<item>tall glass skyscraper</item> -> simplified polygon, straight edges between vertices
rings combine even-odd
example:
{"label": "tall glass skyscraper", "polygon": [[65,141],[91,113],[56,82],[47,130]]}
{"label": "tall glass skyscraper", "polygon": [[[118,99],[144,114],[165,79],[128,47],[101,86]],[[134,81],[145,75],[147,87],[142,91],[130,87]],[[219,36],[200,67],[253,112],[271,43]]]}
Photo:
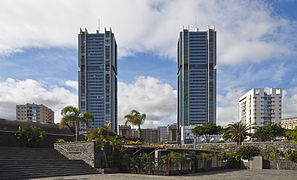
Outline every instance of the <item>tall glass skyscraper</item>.
{"label": "tall glass skyscraper", "polygon": [[95,119],[94,123],[90,120],[89,125],[91,129],[97,128],[110,122],[112,123],[112,128],[116,133],[117,125],[117,44],[114,35],[111,30],[105,30],[104,34],[98,31],[95,33],[88,33],[87,29],[84,31],[80,29],[80,33],[78,36],[78,64],[80,69],[78,73],[79,85],[79,109],[83,112],[87,111],[94,115]]}
{"label": "tall glass skyscraper", "polygon": [[178,73],[177,71],[178,79],[178,123],[180,139],[182,143],[189,143],[193,142],[193,136],[190,131],[194,127],[199,124],[203,124],[209,122],[216,123],[216,68],[215,70],[216,62],[216,31],[213,29],[208,29],[205,31],[191,31],[187,29],[183,29],[179,36],[178,45]]}

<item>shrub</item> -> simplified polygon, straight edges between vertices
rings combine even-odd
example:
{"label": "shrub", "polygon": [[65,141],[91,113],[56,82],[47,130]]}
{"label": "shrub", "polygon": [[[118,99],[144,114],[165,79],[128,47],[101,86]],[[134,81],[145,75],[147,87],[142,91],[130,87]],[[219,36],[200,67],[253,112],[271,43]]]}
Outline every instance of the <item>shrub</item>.
{"label": "shrub", "polygon": [[278,148],[273,148],[270,153],[268,157],[269,160],[278,160],[282,157],[284,156],[283,152],[277,149]]}
{"label": "shrub", "polygon": [[261,152],[259,148],[254,146],[243,146],[235,153],[243,159],[250,159],[251,157],[260,155],[260,151]]}
{"label": "shrub", "polygon": [[231,169],[239,169],[241,167],[241,163],[240,159],[238,159],[235,157],[230,157],[227,159],[226,168]]}
{"label": "shrub", "polygon": [[38,147],[42,139],[46,137],[46,132],[41,129],[41,128],[34,126],[19,126],[19,130],[14,133],[15,136],[19,139],[28,147]]}
{"label": "shrub", "polygon": [[58,143],[66,143],[64,139],[59,139],[55,142]]}
{"label": "shrub", "polygon": [[297,163],[297,152],[293,150],[289,150],[285,152],[286,158],[289,160],[293,161],[293,162]]}

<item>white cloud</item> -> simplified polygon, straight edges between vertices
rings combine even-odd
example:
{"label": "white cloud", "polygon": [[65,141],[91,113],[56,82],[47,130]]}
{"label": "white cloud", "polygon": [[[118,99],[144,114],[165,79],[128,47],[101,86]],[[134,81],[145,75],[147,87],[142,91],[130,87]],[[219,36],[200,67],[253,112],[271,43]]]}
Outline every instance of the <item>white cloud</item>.
{"label": "white cloud", "polygon": [[52,109],[55,113],[55,122],[59,122],[61,118],[60,112],[65,106],[70,105],[77,106],[77,95],[72,93],[68,90],[64,88],[58,87],[57,86],[51,89],[46,89],[44,84],[31,79],[28,79],[21,81],[9,78],[4,81],[0,81],[0,112],[1,118],[5,118],[14,120],[16,112],[15,113],[15,108],[17,104],[33,103],[39,104],[43,104],[48,107]]}
{"label": "white cloud", "polygon": [[77,81],[67,80],[65,83],[65,85],[70,87],[76,90],[78,90],[78,82]]}
{"label": "white cloud", "polygon": [[[118,118],[119,120],[119,124],[124,124],[123,116],[127,114],[133,109],[147,113],[147,119],[142,127],[147,128],[152,128],[167,125],[172,123],[176,123],[176,114],[177,92],[170,85],[152,77],[141,77],[136,77],[135,81],[129,84],[123,82],[119,82],[118,92],[119,110]],[[60,110],[67,105],[72,105],[77,106],[77,95],[64,88],[56,87],[49,89],[45,89],[46,85],[31,79],[27,79],[23,81],[16,80],[9,78],[3,81],[0,81],[0,118],[15,119],[15,108],[16,104],[34,103],[46,105],[55,111],[55,122],[59,122],[61,118],[60,114]],[[231,83],[222,89],[223,94],[217,95],[218,106],[217,107],[217,124],[222,125],[226,125],[230,123],[238,121],[238,98],[243,95],[247,90],[243,87],[236,88],[236,83]],[[297,117],[297,88],[295,87],[283,91],[283,118],[293,117]]]}
{"label": "white cloud", "polygon": [[296,39],[292,35],[296,28],[296,22],[290,21],[275,15],[273,11],[265,2],[257,1],[243,1],[229,0],[225,1],[213,0],[208,1],[200,0],[191,0],[187,1],[177,0],[173,1],[153,0],[144,0],[140,1],[134,0],[128,0],[124,1],[120,0],[98,1],[93,0],[85,1],[72,0],[71,2],[67,1],[49,0],[45,1],[33,0],[2,0],[0,3],[0,11],[1,31],[5,36],[0,37],[0,52],[2,55],[24,50],[24,48],[36,47],[63,46],[77,48],[77,35],[80,27],[87,27],[90,32],[94,32],[99,18],[101,22],[101,31],[104,26],[111,27],[115,33],[118,44],[120,56],[130,55],[136,52],[152,52],[157,55],[168,57],[174,60],[176,59],[176,45],[179,32],[183,25],[194,25],[196,15],[199,28],[205,29],[209,25],[215,25],[218,32],[218,55],[220,63],[229,64],[240,63],[246,61],[259,61],[291,54],[294,50],[293,47],[297,44]]}
{"label": "white cloud", "polygon": [[[119,115],[118,113],[119,125],[124,123],[123,117],[133,109],[147,113],[147,119],[142,127],[146,128],[150,128],[169,124],[176,123],[176,91],[168,84],[164,83],[157,79],[152,77],[137,77],[133,83],[129,84],[119,82],[118,94],[119,108]],[[62,108],[68,105],[77,106],[77,95],[66,89],[61,87],[55,87],[50,89],[46,89],[46,85],[31,79],[27,79],[22,81],[9,78],[3,81],[0,81],[0,118],[15,119],[15,108],[16,104],[34,103],[43,104],[55,111],[55,122],[59,122],[61,118],[60,112]],[[67,81],[64,83],[72,86],[78,82],[73,81]]]}
{"label": "white cloud", "polygon": [[293,87],[295,88],[291,88],[286,91],[283,91],[283,98],[282,111],[283,113],[282,118],[284,118],[297,117],[297,87]]}
{"label": "white cloud", "polygon": [[225,93],[221,95],[217,95],[217,100],[219,105],[217,107],[217,124],[220,125],[225,125],[230,124],[236,122],[238,122],[238,114],[239,116],[238,109],[238,101],[239,97],[243,95],[245,92],[244,93],[244,88],[236,88],[233,86],[228,86],[224,88],[224,91]]}
{"label": "white cloud", "polygon": [[131,110],[135,109],[147,115],[147,119],[142,127],[149,128],[170,124],[168,123],[176,123],[176,111],[177,95],[175,90],[168,84],[164,83],[157,79],[152,77],[145,77],[141,76],[136,78],[134,82],[130,84],[127,84],[123,82],[119,82],[118,94],[119,108],[119,115],[118,113],[119,124],[124,124],[124,115],[128,114]]}

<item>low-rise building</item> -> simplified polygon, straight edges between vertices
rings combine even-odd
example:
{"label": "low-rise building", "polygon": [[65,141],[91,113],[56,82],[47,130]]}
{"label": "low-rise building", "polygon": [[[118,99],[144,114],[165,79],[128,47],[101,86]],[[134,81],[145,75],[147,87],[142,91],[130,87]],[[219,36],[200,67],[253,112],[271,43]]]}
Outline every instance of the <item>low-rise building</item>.
{"label": "low-rise building", "polygon": [[24,105],[16,105],[16,120],[19,121],[33,122],[46,123],[54,123],[54,111],[47,107],[42,104],[38,105],[33,103],[33,104],[28,103]]}
{"label": "low-rise building", "polygon": [[144,142],[151,143],[159,143],[158,129],[141,129],[141,138],[145,139],[144,140]]}
{"label": "low-rise building", "polygon": [[281,120],[281,126],[286,129],[295,129],[293,128],[297,127],[297,117],[292,117],[294,118],[286,118]]}
{"label": "low-rise building", "polygon": [[176,143],[177,141],[177,124],[175,123],[171,125],[169,125],[167,126],[168,140],[167,142],[170,143]]}
{"label": "low-rise building", "polygon": [[162,143],[164,143],[168,141],[168,139],[167,126],[161,126],[159,127],[158,128],[159,138],[159,142]]}
{"label": "low-rise building", "polygon": [[132,130],[130,125],[128,126],[123,125],[119,125],[119,135],[123,135],[121,136],[128,135],[132,135]]}

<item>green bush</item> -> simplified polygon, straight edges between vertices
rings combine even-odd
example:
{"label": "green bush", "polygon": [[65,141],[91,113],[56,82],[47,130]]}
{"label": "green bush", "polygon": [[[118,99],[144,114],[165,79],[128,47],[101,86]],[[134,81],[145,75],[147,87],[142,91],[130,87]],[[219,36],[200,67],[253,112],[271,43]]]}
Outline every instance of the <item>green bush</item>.
{"label": "green bush", "polygon": [[271,151],[268,156],[268,159],[271,160],[277,160],[284,156],[283,152],[277,149],[278,148],[274,148],[272,149],[271,150]]}
{"label": "green bush", "polygon": [[34,126],[19,126],[18,132],[17,130],[14,134],[18,139],[19,139],[28,147],[38,147],[42,139],[46,137],[46,132],[41,129],[41,128]]}
{"label": "green bush", "polygon": [[130,170],[130,155],[126,153],[121,153],[121,158],[119,158],[120,162],[120,166],[119,169],[124,170]]}
{"label": "green bush", "polygon": [[260,151],[261,152],[259,148],[255,146],[243,146],[235,153],[243,159],[250,159],[251,157],[260,155]]}
{"label": "green bush", "polygon": [[287,159],[292,161],[296,163],[297,163],[297,152],[293,150],[289,150],[285,152],[285,155]]}
{"label": "green bush", "polygon": [[227,159],[226,168],[231,169],[240,169],[241,165],[241,160],[235,157],[230,157]]}
{"label": "green bush", "polygon": [[66,143],[64,139],[59,139],[55,142],[58,143]]}

